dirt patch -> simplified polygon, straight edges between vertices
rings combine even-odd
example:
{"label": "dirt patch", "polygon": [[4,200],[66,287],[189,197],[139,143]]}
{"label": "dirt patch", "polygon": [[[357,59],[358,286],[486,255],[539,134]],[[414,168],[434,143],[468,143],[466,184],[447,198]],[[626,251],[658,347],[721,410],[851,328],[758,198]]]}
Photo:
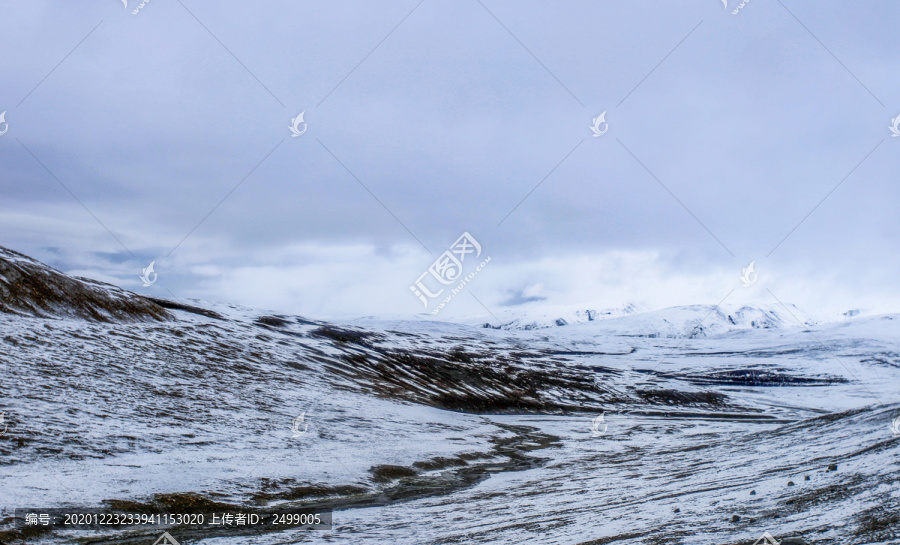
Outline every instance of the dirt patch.
{"label": "dirt patch", "polygon": [[636,390],[636,394],[647,403],[686,406],[695,406],[699,405],[709,407],[724,406],[727,399],[725,395],[715,392],[687,392],[669,389],[662,390]]}
{"label": "dirt patch", "polygon": [[392,465],[378,465],[371,468],[370,471],[373,476],[373,481],[381,483],[389,482],[395,480],[405,477],[412,477],[417,475],[417,471],[414,469],[402,466]]}
{"label": "dirt patch", "polygon": [[310,331],[310,335],[318,337],[328,338],[340,344],[354,344],[364,346],[370,346],[367,340],[375,338],[381,338],[383,337],[375,333],[365,331],[353,330],[331,326],[323,326]]}
{"label": "dirt patch", "polygon": [[252,494],[251,498],[258,504],[265,504],[275,500],[287,500],[291,501],[302,500],[318,500],[323,498],[346,497],[367,493],[367,489],[359,486],[349,485],[328,486],[324,485],[301,485],[293,479],[285,479],[278,481],[263,479],[263,491]]}
{"label": "dirt patch", "polygon": [[218,313],[211,310],[206,309],[160,298],[147,297],[147,299],[166,309],[183,311],[219,320],[225,320],[225,317]]}
{"label": "dirt patch", "polygon": [[290,323],[288,320],[281,317],[273,316],[261,316],[256,319],[255,323],[268,326],[279,328],[283,328],[289,325]]}

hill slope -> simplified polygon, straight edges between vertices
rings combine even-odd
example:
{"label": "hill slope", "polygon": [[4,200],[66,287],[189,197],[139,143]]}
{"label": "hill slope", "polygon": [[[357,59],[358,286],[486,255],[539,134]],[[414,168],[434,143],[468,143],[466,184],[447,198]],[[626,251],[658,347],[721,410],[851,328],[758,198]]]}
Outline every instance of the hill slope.
{"label": "hill slope", "polygon": [[41,317],[75,317],[93,321],[108,322],[141,321],[149,320],[158,321],[172,319],[171,315],[162,307],[143,297],[111,285],[87,279],[74,278],[19,253],[0,247],[0,312]]}
{"label": "hill slope", "polygon": [[[900,410],[900,339],[897,316],[871,317],[806,328],[746,328],[706,336],[660,335],[659,321],[638,315],[563,327],[511,332],[440,322],[364,320],[342,325],[212,303],[206,310],[162,300],[158,304],[106,285],[70,277],[5,250],[0,304],[9,309],[0,314],[0,466],[0,543],[70,543],[75,537],[99,544],[152,543],[160,532],[107,529],[69,534],[52,530],[26,536],[13,525],[10,507],[123,507],[142,512],[169,512],[204,504],[269,511],[285,506],[335,508],[335,529],[327,532],[277,531],[244,535],[226,528],[170,529],[181,543],[248,545],[295,543],[620,543],[750,544],[766,530],[779,539],[801,535],[810,545],[893,543],[900,539],[896,511],[900,505],[897,449],[900,439],[887,427]],[[147,305],[166,306],[165,320],[139,310]],[[664,317],[684,330],[683,309]],[[599,335],[597,326],[620,323]],[[687,308],[691,317],[709,310]]]}

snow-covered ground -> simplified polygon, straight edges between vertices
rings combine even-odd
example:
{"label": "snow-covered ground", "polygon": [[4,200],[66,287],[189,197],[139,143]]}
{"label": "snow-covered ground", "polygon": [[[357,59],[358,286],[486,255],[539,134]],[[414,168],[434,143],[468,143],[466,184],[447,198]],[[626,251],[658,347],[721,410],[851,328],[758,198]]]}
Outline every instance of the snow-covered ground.
{"label": "snow-covered ground", "polygon": [[[188,498],[263,509],[287,505],[335,508],[333,531],[290,530],[250,535],[171,529],[182,544],[381,543],[697,543],[701,544],[752,543],[766,531],[780,540],[791,536],[822,544],[900,543],[900,486],[897,450],[900,439],[889,427],[900,414],[900,315],[860,316],[822,324],[783,307],[682,307],[651,312],[633,308],[558,323],[525,315],[498,329],[420,319],[391,321],[369,318],[339,325],[206,302],[166,303],[168,315],[103,286],[83,284],[85,290],[101,289],[150,314],[129,322],[110,312],[105,321],[46,311],[0,313],[0,380],[3,386],[0,446],[0,542],[17,542],[10,513],[20,507],[177,506]],[[157,535],[112,532],[57,532],[28,537],[28,543],[61,543],[91,537],[90,543],[152,543]]]}

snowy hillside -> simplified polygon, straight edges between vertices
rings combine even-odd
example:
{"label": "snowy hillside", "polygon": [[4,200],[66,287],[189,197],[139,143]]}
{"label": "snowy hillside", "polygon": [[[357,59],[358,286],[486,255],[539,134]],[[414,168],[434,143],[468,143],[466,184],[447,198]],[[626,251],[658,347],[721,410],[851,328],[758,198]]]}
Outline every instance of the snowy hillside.
{"label": "snowy hillside", "polygon": [[24,255],[0,247],[0,312],[39,316],[68,316],[101,321],[162,320],[172,318],[163,308],[144,298],[111,285],[87,279],[72,278]]}
{"label": "snowy hillside", "polygon": [[333,530],[241,531],[229,529],[175,527],[168,530],[183,544],[380,543],[751,544],[765,532],[794,544],[900,543],[898,436],[889,427],[900,412],[900,315],[860,317],[833,324],[800,324],[785,309],[688,307],[576,320],[565,326],[495,329],[466,324],[368,319],[339,324],[206,302],[153,301],[103,284],[71,278],[16,253],[0,252],[0,378],[2,382],[0,452],[0,543],[153,543],[159,533],[110,529],[89,532],[54,529],[26,532],[16,525],[11,510],[27,506],[124,508],[156,513],[215,504],[266,512],[286,505],[335,509]]}

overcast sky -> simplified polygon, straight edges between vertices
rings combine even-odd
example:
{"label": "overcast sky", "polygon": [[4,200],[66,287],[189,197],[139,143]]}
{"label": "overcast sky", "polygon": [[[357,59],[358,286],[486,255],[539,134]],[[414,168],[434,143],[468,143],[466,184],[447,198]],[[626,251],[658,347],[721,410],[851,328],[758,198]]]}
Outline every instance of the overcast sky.
{"label": "overcast sky", "polygon": [[[111,282],[148,295],[223,301],[320,317],[416,314],[424,309],[408,287],[466,230],[492,260],[466,288],[495,313],[525,305],[577,305],[592,309],[634,301],[652,307],[694,303],[773,301],[773,295],[806,309],[900,311],[898,273],[900,140],[888,128],[900,112],[899,4],[885,0],[860,4],[765,0],[747,2],[702,0],[664,2],[451,0],[377,2],[312,0],[255,4],[226,0],[127,0],[70,3],[37,1],[0,3],[0,111],[6,111],[0,145],[0,245],[34,256],[66,272]],[[448,304],[445,316],[486,313],[467,293]],[[738,276],[752,260],[759,280],[745,288]],[[159,280],[146,288],[138,276],[152,260]],[[304,112],[303,134],[292,138],[291,119]],[[605,110],[607,124],[593,137],[592,120]]]}

